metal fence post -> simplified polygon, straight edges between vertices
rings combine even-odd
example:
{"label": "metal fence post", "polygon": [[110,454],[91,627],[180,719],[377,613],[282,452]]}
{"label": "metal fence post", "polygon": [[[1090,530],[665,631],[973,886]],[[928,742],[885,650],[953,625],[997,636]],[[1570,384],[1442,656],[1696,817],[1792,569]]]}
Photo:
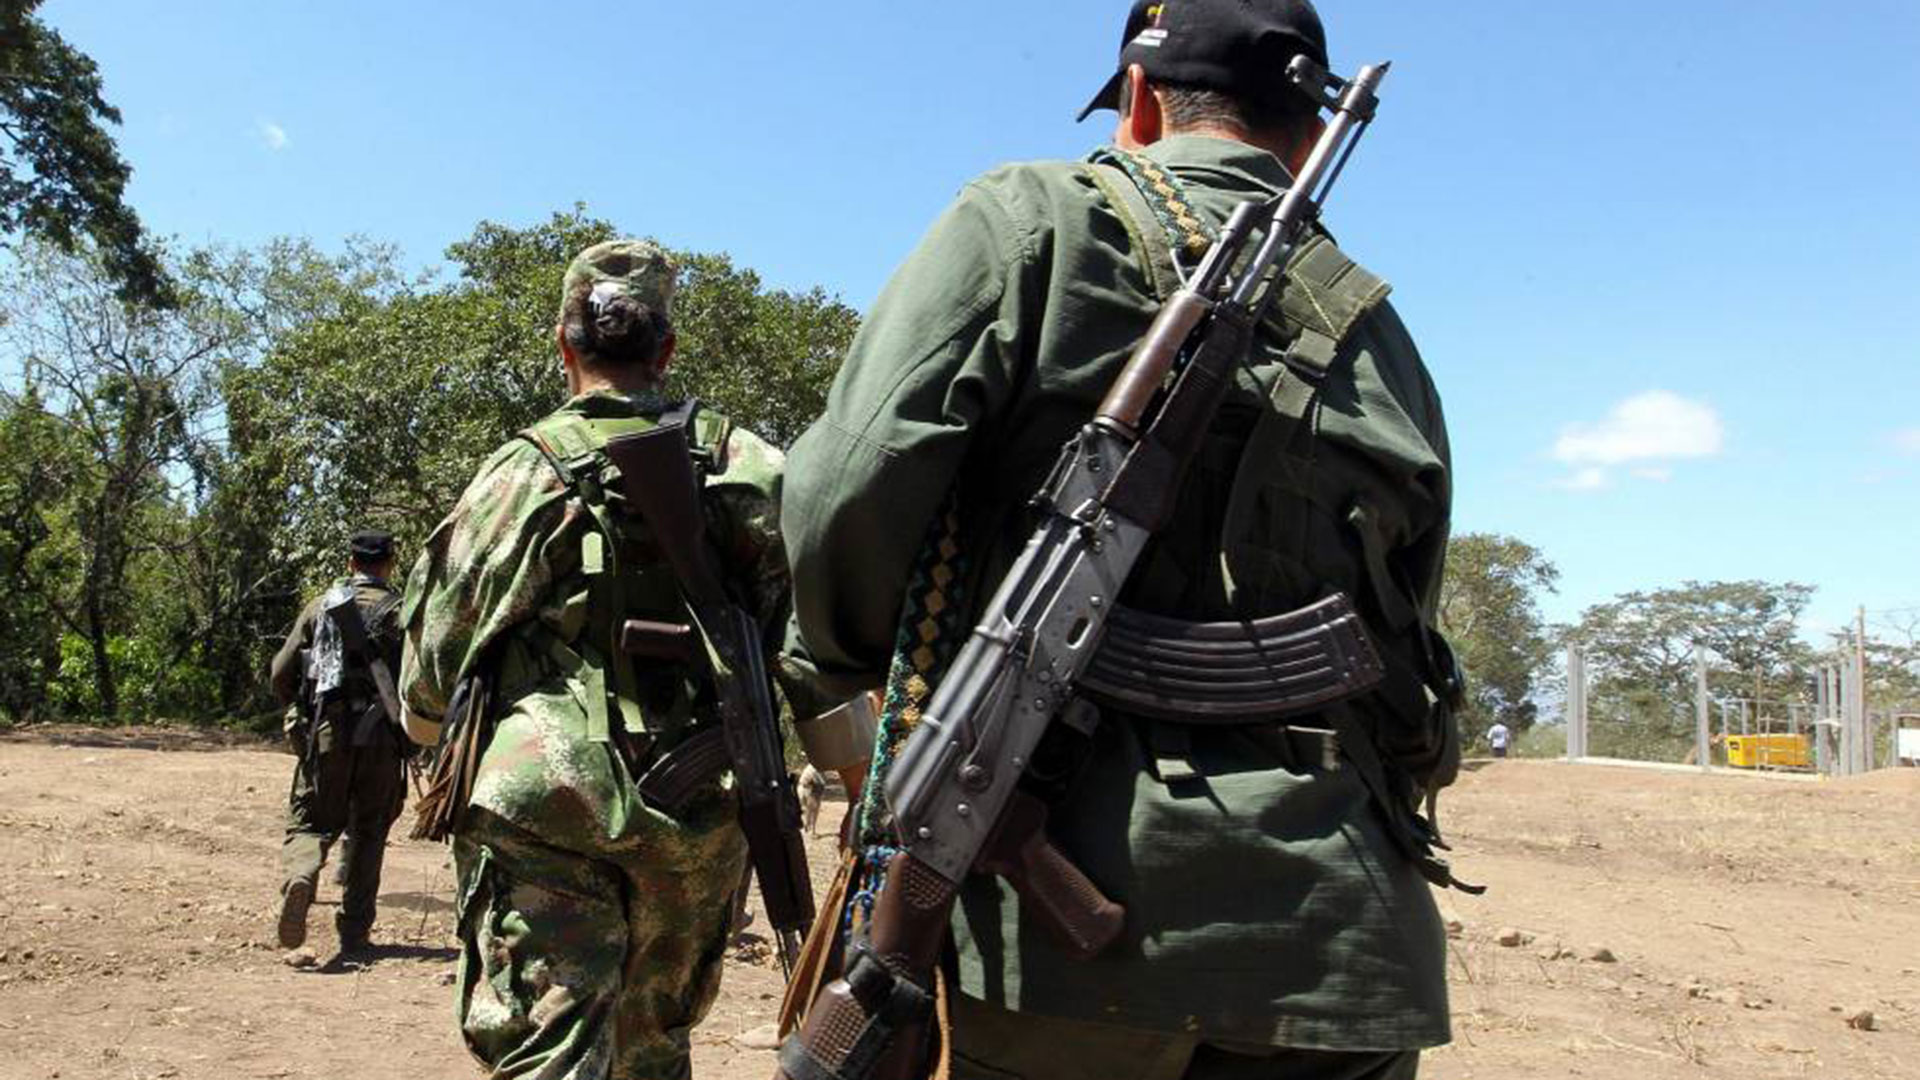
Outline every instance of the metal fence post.
{"label": "metal fence post", "polygon": [[1697,644],[1694,651],[1695,672],[1696,750],[1696,761],[1703,771],[1710,770],[1713,764],[1710,741],[1710,716],[1708,690],[1706,653],[1704,647]]}
{"label": "metal fence post", "polygon": [[1579,760],[1587,755],[1587,709],[1584,658],[1578,646],[1569,646],[1566,659],[1567,679],[1567,758],[1571,761]]}

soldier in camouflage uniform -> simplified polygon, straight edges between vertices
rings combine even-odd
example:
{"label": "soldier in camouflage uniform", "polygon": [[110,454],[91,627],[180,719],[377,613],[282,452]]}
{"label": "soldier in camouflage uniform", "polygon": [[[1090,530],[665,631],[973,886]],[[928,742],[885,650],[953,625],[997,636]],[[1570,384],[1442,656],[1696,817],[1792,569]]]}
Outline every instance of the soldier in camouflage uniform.
{"label": "soldier in camouflage uniform", "polygon": [[[685,407],[663,397],[659,382],[675,346],[668,315],[675,270],[662,251],[639,241],[594,245],[575,259],[565,277],[558,338],[571,400],[488,458],[451,514],[432,534],[412,579],[404,615],[407,638],[402,684],[409,733],[420,743],[437,742],[457,684],[475,676],[491,683],[493,728],[452,840],[458,869],[457,913],[463,948],[458,1011],[466,1042],[496,1076],[660,1079],[688,1075],[689,1033],[717,996],[723,952],[747,866],[728,775],[718,772],[676,817],[641,798],[635,778],[695,733],[718,722],[706,676],[675,663],[623,654],[617,627],[626,618],[685,623],[677,585],[639,520],[625,516],[606,493],[617,489],[603,448],[608,438],[685,418]],[[788,609],[788,574],[778,526],[782,454],[713,411],[699,410],[689,420],[704,470],[709,532],[736,598],[767,628],[771,656]]]}
{"label": "soldier in camouflage uniform", "polygon": [[401,598],[388,582],[395,562],[392,536],[384,532],[364,531],[352,536],[348,575],[304,608],[270,666],[272,685],[280,700],[291,703],[284,730],[299,759],[290,793],[287,831],[282,851],[282,899],[277,936],[282,947],[293,948],[305,942],[307,914],[329,846],[340,839],[340,864],[335,880],[344,889],[335,925],[343,953],[365,952],[374,918],[387,836],[405,798],[405,744],[396,727],[397,719],[367,713],[381,708],[368,671],[347,671],[340,690],[317,701],[306,666],[327,615],[321,605],[334,589],[351,588],[374,651],[392,672],[399,667],[401,640],[397,616]]}
{"label": "soldier in camouflage uniform", "polygon": [[[1002,879],[977,874],[964,886],[953,922],[951,1066],[962,1080],[1277,1077],[1404,1080],[1449,1033],[1444,938],[1428,882],[1448,880],[1415,801],[1457,768],[1456,671],[1433,623],[1449,521],[1450,463],[1439,398],[1411,338],[1385,297],[1388,287],[1319,234],[1290,261],[1287,284],[1184,482],[1172,521],[1156,535],[1119,600],[1158,617],[1237,624],[1301,608],[1339,589],[1355,600],[1389,673],[1378,689],[1295,717],[1228,727],[1107,706],[1050,818],[1049,836],[1128,915],[1121,941],[1091,961],[1076,960],[1049,938]],[[1029,507],[1067,439],[1089,419],[1158,311],[1235,204],[1284,191],[1320,130],[1314,106],[1284,76],[1295,55],[1327,63],[1322,23],[1306,0],[1140,0],[1128,20],[1119,70],[1090,107],[1120,111],[1114,143],[1083,160],[1008,165],[969,183],[879,295],[836,378],[824,415],[792,447],[783,523],[795,578],[796,658],[840,696],[881,685],[895,659],[908,582],[926,579],[927,551],[960,568],[942,602],[963,635],[1034,529]]]}

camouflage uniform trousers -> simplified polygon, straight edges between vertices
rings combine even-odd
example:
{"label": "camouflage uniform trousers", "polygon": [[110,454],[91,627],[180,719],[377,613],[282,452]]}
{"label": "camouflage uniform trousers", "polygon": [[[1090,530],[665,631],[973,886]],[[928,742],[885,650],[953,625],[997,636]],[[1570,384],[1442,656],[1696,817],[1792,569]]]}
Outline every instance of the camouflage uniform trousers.
{"label": "camouflage uniform trousers", "polygon": [[291,785],[287,826],[281,854],[282,890],[296,880],[314,888],[329,847],[337,837],[344,837],[353,854],[346,861],[342,901],[335,920],[337,933],[345,945],[363,944],[374,924],[387,838],[405,800],[404,767],[392,729],[376,731],[367,746],[356,747],[337,733],[332,722],[321,722],[311,748],[305,745],[303,730],[291,735],[299,760]]}
{"label": "camouflage uniform trousers", "polygon": [[457,907],[462,956],[457,1008],[465,1042],[497,1080],[676,1080],[690,1075],[690,1033],[714,1003],[747,854],[730,792],[716,784],[677,820],[644,806],[612,749],[584,738],[565,696],[535,694],[501,718],[475,781],[475,793],[453,842],[460,886]]}

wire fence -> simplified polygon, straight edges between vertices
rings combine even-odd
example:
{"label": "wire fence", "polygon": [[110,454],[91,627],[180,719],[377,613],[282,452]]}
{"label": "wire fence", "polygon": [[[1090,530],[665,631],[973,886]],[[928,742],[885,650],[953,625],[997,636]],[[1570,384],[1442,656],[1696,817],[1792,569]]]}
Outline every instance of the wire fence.
{"label": "wire fence", "polygon": [[1859,663],[1826,665],[1819,670],[1810,700],[1775,700],[1709,694],[1705,654],[1696,656],[1696,680],[1690,696],[1613,686],[1591,677],[1585,657],[1576,646],[1567,655],[1565,756],[1570,760],[1609,759],[1658,764],[1757,771],[1849,775],[1888,768],[1920,766],[1920,704],[1868,702],[1863,667]]}

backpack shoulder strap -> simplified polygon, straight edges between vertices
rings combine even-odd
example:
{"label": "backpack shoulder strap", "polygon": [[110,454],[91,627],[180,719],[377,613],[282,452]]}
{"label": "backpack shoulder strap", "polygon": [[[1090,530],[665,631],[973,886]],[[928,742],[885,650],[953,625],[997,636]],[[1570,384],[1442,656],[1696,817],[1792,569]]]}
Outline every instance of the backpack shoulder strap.
{"label": "backpack shoulder strap", "polygon": [[1389,295],[1392,286],[1348,257],[1324,231],[1317,230],[1303,242],[1287,266],[1285,286],[1279,301],[1282,316],[1292,336],[1288,358],[1289,366],[1311,378],[1323,376],[1333,362],[1335,353],[1357,324]]}
{"label": "backpack shoulder strap", "polygon": [[396,591],[390,591],[369,607],[366,617],[366,621],[370,632],[378,632],[374,629],[381,626],[401,607],[404,600],[403,595]]}

